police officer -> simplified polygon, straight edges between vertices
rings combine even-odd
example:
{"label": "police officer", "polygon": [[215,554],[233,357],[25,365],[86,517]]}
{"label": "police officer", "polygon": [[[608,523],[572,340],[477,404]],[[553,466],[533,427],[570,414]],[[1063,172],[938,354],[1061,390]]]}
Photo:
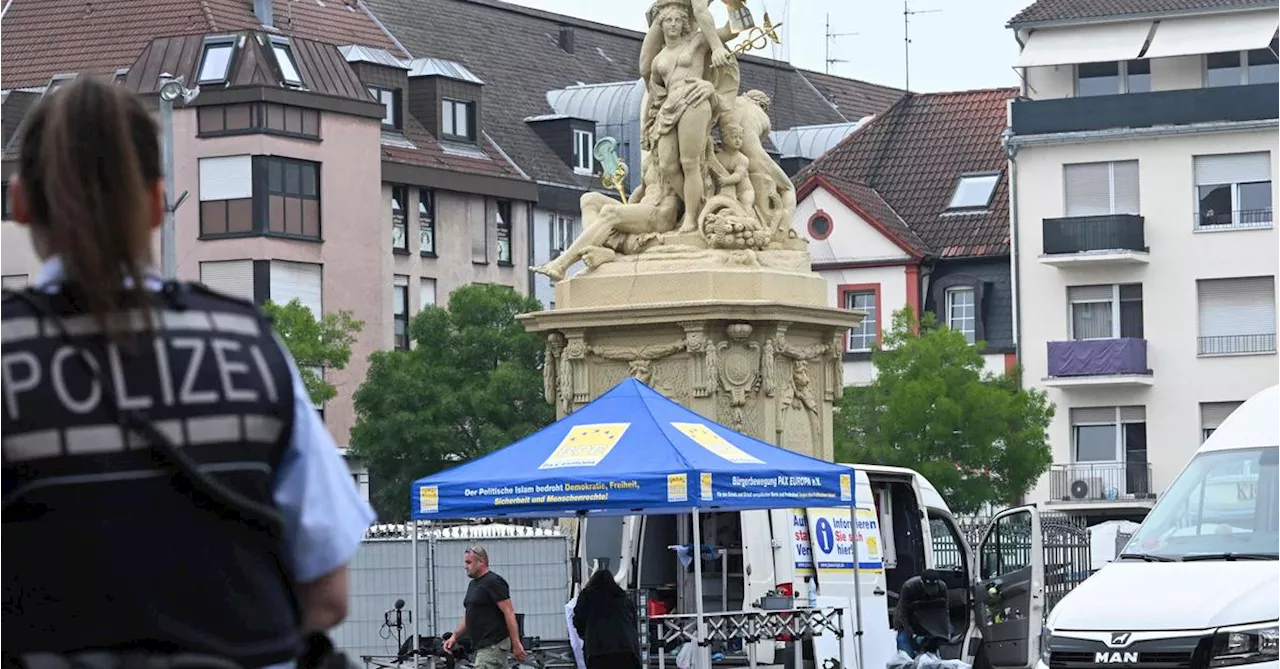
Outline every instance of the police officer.
{"label": "police officer", "polygon": [[147,667],[272,667],[293,664],[309,634],[336,626],[346,615],[348,562],[374,518],[313,407],[291,358],[255,305],[192,284],[165,282],[150,272],[152,232],[162,223],[165,204],[157,126],[138,98],[105,80],[83,76],[45,97],[30,116],[10,192],[13,219],[29,228],[35,249],[44,262],[32,287],[2,298],[3,419],[4,653],[6,666],[49,667],[67,659],[92,666],[132,666],[141,653]]}

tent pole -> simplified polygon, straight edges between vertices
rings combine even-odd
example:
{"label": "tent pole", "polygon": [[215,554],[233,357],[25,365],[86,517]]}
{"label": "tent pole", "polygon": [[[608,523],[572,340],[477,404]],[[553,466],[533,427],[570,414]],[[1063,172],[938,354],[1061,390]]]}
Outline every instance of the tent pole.
{"label": "tent pole", "polygon": [[419,575],[418,528],[417,520],[413,519],[410,524],[411,530],[412,591],[412,634],[411,645],[413,657],[413,665],[415,669],[419,666],[419,622],[420,618],[419,603]]}
{"label": "tent pole", "polygon": [[855,626],[854,634],[856,642],[855,646],[857,666],[865,668],[863,650],[863,625],[861,591],[861,552],[857,538],[859,534],[857,514],[858,510],[856,496],[850,507],[851,517],[851,528],[853,532],[854,594]]}
{"label": "tent pole", "polygon": [[705,644],[707,634],[704,617],[703,592],[701,557],[702,541],[701,537],[700,516],[698,509],[694,507],[692,511],[693,523],[693,552],[695,572],[695,601],[697,645],[696,652],[697,661],[695,666],[701,669],[710,669],[710,646]]}
{"label": "tent pole", "polygon": [[590,568],[588,561],[587,549],[589,545],[587,538],[587,534],[589,518],[584,514],[580,516],[579,525],[579,548],[580,582],[576,592],[580,594],[585,586],[590,576]]}

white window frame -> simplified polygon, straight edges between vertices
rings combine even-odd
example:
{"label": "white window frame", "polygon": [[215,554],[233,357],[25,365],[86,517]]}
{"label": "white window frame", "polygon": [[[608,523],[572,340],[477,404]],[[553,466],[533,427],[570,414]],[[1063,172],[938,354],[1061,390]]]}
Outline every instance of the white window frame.
{"label": "white window frame", "polygon": [[[1132,92],[1129,82],[1130,77],[1129,68],[1131,62],[1135,62],[1142,59],[1135,59],[1131,61],[1102,61],[1109,63],[1113,62],[1117,63],[1118,80],[1117,85],[1117,89],[1113,94],[1126,94]],[[1082,97],[1080,93],[1080,63],[1073,66],[1073,95],[1076,97]],[[1149,79],[1153,75],[1149,72],[1145,74]],[[1139,93],[1150,92],[1150,87],[1145,91],[1138,91]],[[1094,97],[1092,96],[1082,96],[1085,97]]]}
{"label": "white window frame", "polygon": [[[1249,85],[1249,69],[1248,54],[1253,50],[1242,50],[1237,52],[1239,57],[1239,64],[1235,67],[1238,71],[1239,77],[1237,85]],[[1214,54],[1203,54],[1201,58],[1200,68],[1202,76],[1201,88],[1216,88],[1220,86],[1209,86],[1209,75],[1208,60],[1209,56]],[[1257,51],[1263,51],[1267,49],[1260,49]],[[1221,53],[1232,53],[1229,51]]]}
{"label": "white window frame", "polygon": [[[841,296],[842,303],[841,308],[849,310],[857,310],[856,306],[850,305],[851,299],[861,295],[871,296],[871,313],[855,328],[850,328],[846,336],[846,351],[853,353],[863,353],[870,352],[879,341],[879,325],[880,315],[876,305],[878,293],[875,289],[865,288],[858,288],[844,291]],[[864,347],[855,348],[854,343],[855,337],[861,340],[866,345],[869,337],[869,344]]]}
{"label": "white window frame", "polygon": [[[1001,172],[964,174],[957,180],[952,197],[948,205],[948,210],[965,211],[984,211],[988,209],[1001,179]],[[986,197],[981,203],[963,204],[958,203],[963,188],[969,183],[973,189],[981,187],[979,182],[990,180],[990,184],[986,189]]]}
{"label": "white window frame", "polygon": [[1067,213],[1070,206],[1068,199],[1067,180],[1068,168],[1075,166],[1106,164],[1108,168],[1108,187],[1109,205],[1107,214],[1091,214],[1083,216],[1118,216],[1117,207],[1116,166],[1122,163],[1135,163],[1138,170],[1137,174],[1138,182],[1136,186],[1137,196],[1137,210],[1132,214],[1139,214],[1141,210],[1141,163],[1133,158],[1127,160],[1105,161],[1097,161],[1082,163],[1071,163],[1063,165],[1063,211],[1065,217],[1079,217],[1083,215]]}
{"label": "white window frame", "polygon": [[[1277,351],[1276,338],[1277,326],[1276,321],[1274,276],[1250,276],[1246,277],[1230,277],[1207,279],[1197,279],[1196,284],[1197,336],[1197,351],[1198,357],[1219,357],[1261,355],[1275,355]],[[1272,320],[1270,324],[1270,332],[1246,332],[1230,334],[1205,335],[1205,328],[1204,319],[1201,313],[1203,301],[1203,286],[1208,283],[1216,283],[1230,281],[1246,281],[1248,280],[1268,280],[1272,282]],[[1271,348],[1244,349],[1224,352],[1206,352],[1203,340],[1208,339],[1234,337],[1271,337]]]}
{"label": "white window frame", "polygon": [[[443,98],[442,103],[442,135],[449,139],[468,141],[473,141],[477,134],[475,126],[474,111],[475,107],[473,102],[448,98]],[[463,112],[461,116],[464,120],[463,125],[464,133],[460,134],[456,132],[458,126],[459,111]]]}
{"label": "white window frame", "polygon": [[[963,334],[970,345],[976,343],[977,310],[976,289],[970,286],[958,286],[945,290],[945,303],[947,323],[948,328]],[[969,306],[973,311],[972,317],[957,317],[954,313],[955,297],[966,293],[969,297]],[[955,327],[958,321],[969,320],[969,329]]]}
{"label": "white window frame", "polygon": [[552,259],[567,250],[576,237],[575,230],[577,224],[574,216],[557,213],[551,213],[551,241],[550,246]]}
{"label": "white window frame", "polygon": [[[1122,338],[1121,286],[1132,284],[1125,284],[1109,284],[1111,295],[1106,301],[1093,299],[1075,299],[1071,297],[1071,289],[1091,287],[1104,284],[1099,284],[1068,286],[1068,341],[1083,341]],[[1109,302],[1111,317],[1111,336],[1093,338],[1077,339],[1074,330],[1075,325],[1074,312],[1076,304],[1100,304]],[[1144,314],[1145,318],[1145,290],[1143,300]],[[1145,335],[1145,321],[1143,325]]]}
{"label": "white window frame", "polygon": [[577,174],[588,175],[593,174],[595,165],[593,151],[595,141],[593,131],[574,129],[573,133],[574,149],[574,169]]}
{"label": "white window frame", "polygon": [[384,126],[395,128],[401,127],[399,106],[396,104],[397,90],[375,86],[369,86],[368,90],[372,96],[384,106],[384,116],[382,122]]}
{"label": "white window frame", "polygon": [[[1214,232],[1232,230],[1253,230],[1271,228],[1274,222],[1274,195],[1271,208],[1271,221],[1243,222],[1241,216],[1246,211],[1241,208],[1240,187],[1244,185],[1261,184],[1265,183],[1269,193],[1274,193],[1272,178],[1265,181],[1255,180],[1241,181],[1238,176],[1231,182],[1201,184],[1197,176],[1193,189],[1195,213],[1195,231],[1200,232]],[[1206,225],[1201,212],[1200,189],[1206,187],[1220,187],[1229,186],[1231,190],[1231,202],[1232,220],[1230,224]],[[1211,158],[1219,154],[1193,155],[1193,170],[1199,158]],[[1267,153],[1267,163],[1270,164],[1270,152],[1260,152]],[[1248,154],[1257,152],[1244,152]]]}
{"label": "white window frame", "polygon": [[[1084,409],[1101,408],[1114,409],[1114,419],[1107,422],[1087,421],[1078,422],[1069,415],[1071,431],[1071,464],[1075,465],[1102,464],[1127,464],[1127,447],[1123,425],[1142,423],[1149,424],[1145,414],[1143,420],[1125,420],[1122,415],[1124,409],[1130,407],[1116,406],[1114,407],[1079,407]],[[1113,460],[1085,461],[1078,460],[1078,436],[1077,427],[1101,427],[1108,426],[1112,428],[1115,440],[1113,454],[1117,459]],[[1148,458],[1150,453],[1148,447]]]}
{"label": "white window frame", "polygon": [[409,250],[407,209],[409,205],[408,198],[409,190],[407,186],[399,185],[391,185],[390,207],[392,235],[392,250],[407,254]]}

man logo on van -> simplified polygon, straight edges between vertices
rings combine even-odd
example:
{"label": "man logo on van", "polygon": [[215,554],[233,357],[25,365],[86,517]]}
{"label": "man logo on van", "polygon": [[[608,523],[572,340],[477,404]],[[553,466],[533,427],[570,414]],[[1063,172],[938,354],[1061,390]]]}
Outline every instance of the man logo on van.
{"label": "man logo on van", "polygon": [[1095,663],[1100,664],[1137,664],[1139,661],[1139,653],[1129,651],[1127,652],[1099,652],[1095,653]]}
{"label": "man logo on van", "polygon": [[1128,632],[1113,632],[1107,645],[1112,648],[1123,648],[1128,646],[1132,637],[1132,633]]}

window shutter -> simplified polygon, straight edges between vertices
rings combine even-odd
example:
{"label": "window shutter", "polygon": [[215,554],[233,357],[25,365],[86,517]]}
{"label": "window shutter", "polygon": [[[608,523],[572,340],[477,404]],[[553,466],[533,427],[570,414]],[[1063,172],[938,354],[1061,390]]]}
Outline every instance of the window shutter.
{"label": "window shutter", "polygon": [[252,198],[252,163],[250,155],[240,155],[199,159],[199,189],[201,201],[210,201]]}
{"label": "window shutter", "polygon": [[1255,153],[1211,155],[1194,157],[1194,168],[1196,185],[1215,185],[1267,181],[1271,180],[1270,154],[1265,151]]}
{"label": "window shutter", "polygon": [[1070,412],[1071,425],[1090,424],[1114,424],[1116,421],[1116,412],[1115,407],[1094,407],[1090,408],[1072,408]]}
{"label": "window shutter", "polygon": [[1199,337],[1215,337],[1245,335],[1263,335],[1276,333],[1276,306],[1274,277],[1252,277],[1250,278],[1202,280],[1198,282],[1199,300],[1198,310],[1199,324]]}
{"label": "window shutter", "polygon": [[1140,213],[1139,181],[1139,163],[1135,160],[1112,163],[1113,169],[1112,183],[1114,199],[1114,209],[1109,213],[1136,215]]}
{"label": "window shutter", "polygon": [[1206,430],[1218,428],[1234,410],[1240,406],[1243,402],[1213,402],[1200,404],[1201,414],[1202,429]]}
{"label": "window shutter", "polygon": [[297,298],[303,305],[309,308],[314,316],[318,319],[322,316],[322,265],[272,260],[270,268],[271,301],[281,305],[285,304]]}
{"label": "window shutter", "polygon": [[1123,423],[1134,423],[1146,421],[1145,410],[1145,406],[1126,406],[1119,408],[1120,420]]}
{"label": "window shutter", "polygon": [[1111,172],[1109,163],[1068,164],[1064,166],[1065,190],[1065,217],[1073,217],[1111,214],[1111,199],[1110,186]]}
{"label": "window shutter", "polygon": [[1091,285],[1089,286],[1072,286],[1068,288],[1068,297],[1070,302],[1110,302],[1114,296],[1114,289],[1112,285]]}
{"label": "window shutter", "polygon": [[211,289],[224,294],[252,301],[254,297],[254,283],[253,260],[231,260],[229,261],[212,261],[200,263],[200,282]]}

